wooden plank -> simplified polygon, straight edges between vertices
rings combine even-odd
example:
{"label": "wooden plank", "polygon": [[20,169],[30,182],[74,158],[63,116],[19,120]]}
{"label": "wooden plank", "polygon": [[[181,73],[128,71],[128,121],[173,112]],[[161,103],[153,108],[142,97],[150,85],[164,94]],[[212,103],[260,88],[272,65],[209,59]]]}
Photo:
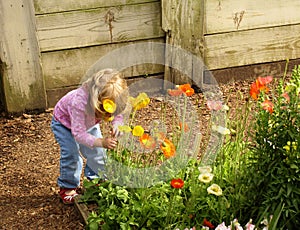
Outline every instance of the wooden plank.
{"label": "wooden plank", "polygon": [[74,0],[63,0],[65,1],[57,0],[46,1],[44,0],[34,0],[35,11],[36,13],[37,14],[54,13],[66,11],[70,11],[88,9],[106,7],[111,7],[123,5],[138,4],[150,2],[157,2],[160,0],[109,0],[111,1],[103,0],[86,0],[82,1]]}
{"label": "wooden plank", "polygon": [[268,0],[260,1],[238,0],[228,0],[224,1],[218,0],[206,0],[205,13],[205,34],[211,34],[229,32],[233,31],[280,26],[300,23],[300,19],[299,15],[300,9],[300,1],[290,0]]}
{"label": "wooden plank", "polygon": [[[75,85],[78,85],[89,68],[99,59],[106,56],[111,52],[126,46],[137,44],[147,44],[147,42],[157,42],[161,44],[165,41],[162,39],[151,39],[151,40],[139,42],[119,43],[78,49],[64,50],[59,51],[42,53],[42,60],[44,77],[45,81],[46,89],[50,89]],[[135,65],[132,63],[124,72],[127,77],[137,76],[160,73],[164,71],[164,66],[160,65],[145,64],[141,65]],[[164,50],[153,50],[153,52],[144,54],[149,56],[153,55],[153,59],[160,63],[164,61]],[[106,66],[106,68],[116,65],[121,66],[125,66],[129,59],[123,58],[118,60],[111,60],[111,66]]]}
{"label": "wooden plank", "polygon": [[85,225],[89,224],[88,223],[88,218],[90,214],[90,213],[86,204],[82,202],[80,202],[80,196],[76,196],[74,200],[75,200],[74,204],[77,211]]}
{"label": "wooden plank", "polygon": [[159,1],[134,5],[128,5],[116,7],[100,8],[89,10],[76,11],[37,16],[37,31],[40,43],[41,51],[48,51],[73,48],[83,47],[104,44],[146,39],[164,37],[164,33],[161,28],[161,10]]}
{"label": "wooden plank", "polygon": [[300,24],[292,25],[271,28],[242,31],[205,36],[205,44],[206,48],[205,57],[205,62],[209,70],[210,69],[217,69],[261,63],[277,61],[289,59],[295,59],[300,57],[300,37],[298,36],[300,33]]}
{"label": "wooden plank", "polygon": [[[203,19],[204,1],[178,0],[162,0],[162,27],[166,33],[166,42],[168,45],[166,49],[166,60],[165,79],[171,82],[178,84],[190,82],[193,80],[200,82],[202,78],[201,71],[198,70],[203,68],[199,64],[195,70],[193,55],[201,59],[203,56]],[[184,75],[181,70],[176,69],[176,67],[184,67],[185,71]],[[176,47],[183,49],[187,53],[182,52],[181,55]],[[197,72],[197,77],[192,75]]]}
{"label": "wooden plank", "polygon": [[26,110],[42,109],[46,107],[46,103],[45,94],[39,55],[39,49],[35,29],[36,27],[35,22],[34,9],[31,1],[23,0],[7,0],[3,1],[0,1],[0,35],[0,53],[2,78],[7,112],[22,112]]}

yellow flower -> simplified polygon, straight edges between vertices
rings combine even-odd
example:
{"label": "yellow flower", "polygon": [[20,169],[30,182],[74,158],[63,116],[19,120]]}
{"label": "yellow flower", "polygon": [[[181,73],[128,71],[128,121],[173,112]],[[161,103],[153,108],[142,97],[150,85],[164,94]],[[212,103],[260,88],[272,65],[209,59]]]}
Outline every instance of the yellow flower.
{"label": "yellow flower", "polygon": [[198,178],[201,182],[205,183],[209,183],[213,178],[215,176],[211,173],[205,172],[207,173],[201,173]]}
{"label": "yellow flower", "polygon": [[124,126],[118,126],[119,131],[123,132],[127,132],[127,133],[132,131],[131,127],[127,125],[122,125]]}
{"label": "yellow flower", "polygon": [[292,142],[288,141],[286,146],[283,147],[283,149],[284,149],[288,152],[289,152],[291,148],[291,146],[293,150],[297,150],[297,142]]}
{"label": "yellow flower", "polygon": [[104,99],[102,102],[103,105],[103,109],[107,112],[112,114],[113,113],[116,111],[116,105],[112,100],[108,99]]}
{"label": "yellow flower", "polygon": [[214,195],[218,196],[222,195],[222,190],[219,185],[215,184],[213,184],[207,188],[207,192],[210,194],[214,194]]}
{"label": "yellow flower", "polygon": [[132,131],[132,133],[134,136],[138,136],[139,137],[143,135],[144,134],[144,130],[143,127],[138,125],[139,126],[135,126]]}
{"label": "yellow flower", "polygon": [[139,110],[145,107],[150,103],[150,99],[146,93],[140,93],[136,98],[130,97],[129,100],[131,104],[134,109],[135,110]]}

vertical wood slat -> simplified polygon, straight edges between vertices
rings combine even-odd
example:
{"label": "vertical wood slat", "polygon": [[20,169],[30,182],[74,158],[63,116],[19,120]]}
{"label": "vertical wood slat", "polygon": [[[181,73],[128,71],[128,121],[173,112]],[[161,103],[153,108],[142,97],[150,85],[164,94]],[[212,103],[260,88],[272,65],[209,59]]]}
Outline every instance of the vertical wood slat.
{"label": "vertical wood slat", "polygon": [[[37,37],[33,2],[30,0],[0,0],[0,21],[1,37],[0,56],[2,64],[3,84],[7,112],[22,112],[26,110],[41,109],[46,108],[45,91],[39,54],[40,54]],[[14,17],[12,20],[12,14]]]}
{"label": "vertical wood slat", "polygon": [[[204,55],[203,46],[203,38],[204,0],[161,0],[162,8],[162,27],[166,33],[166,43],[168,44],[166,48],[166,57],[165,80],[179,84],[185,83],[187,82],[192,83],[192,81],[198,85],[202,83],[204,65],[203,67],[202,59]],[[182,71],[171,68],[178,66],[185,69],[185,75]],[[176,46],[183,50],[184,55],[178,54]]]}

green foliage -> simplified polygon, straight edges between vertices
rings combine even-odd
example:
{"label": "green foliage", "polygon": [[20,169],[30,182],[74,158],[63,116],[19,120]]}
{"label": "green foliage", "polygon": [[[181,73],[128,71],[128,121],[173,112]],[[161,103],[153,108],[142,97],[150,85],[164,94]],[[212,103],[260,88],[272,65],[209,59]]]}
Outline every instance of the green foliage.
{"label": "green foliage", "polygon": [[[111,152],[112,159],[127,166],[120,169],[116,167],[109,168],[110,162],[108,161],[108,171],[117,172],[111,181],[102,182],[97,179],[90,181],[84,181],[85,192],[81,199],[85,202],[93,202],[97,204],[97,209],[90,214],[87,229],[96,229],[100,226],[105,229],[182,229],[195,227],[200,230],[204,224],[204,220],[209,220],[215,227],[223,222],[223,226],[243,226],[251,219],[258,230],[266,226],[270,229],[296,229],[300,224],[300,213],[299,209],[300,193],[300,179],[299,175],[300,163],[300,65],[293,70],[290,79],[278,79],[269,93],[264,86],[264,91],[260,93],[258,100],[253,102],[248,100],[244,106],[240,106],[236,109],[234,118],[228,118],[227,126],[231,133],[225,135],[225,142],[217,157],[214,165],[205,169],[200,160],[191,158],[182,165],[183,158],[174,158],[164,159],[163,154],[158,153],[156,158],[151,158],[154,165],[160,162],[164,163],[164,170],[158,167],[154,175],[150,173],[144,177],[132,175],[134,171],[131,167],[141,167],[140,162],[147,162],[151,159],[130,158],[131,152],[125,149],[117,153]],[[150,186],[135,188],[120,185],[122,181],[127,185],[143,184],[143,180],[150,182],[152,178],[154,183]],[[185,185],[181,188],[173,188],[170,181],[175,178],[181,178]],[[215,195],[208,192],[213,184],[220,186],[221,194]],[[214,176],[205,182],[200,177],[206,173]],[[267,108],[263,106],[266,99],[272,102],[271,107]],[[191,136],[187,136],[187,142]],[[136,179],[142,181],[132,181]]]}
{"label": "green foliage", "polygon": [[285,83],[284,79],[279,80],[277,88],[274,91],[271,99],[274,105],[274,111],[271,113],[262,109],[260,102],[271,98],[266,94],[261,94],[260,100],[258,101],[256,110],[253,137],[253,142],[251,148],[253,154],[248,162],[244,177],[248,191],[247,196],[250,202],[246,208],[249,212],[248,215],[259,218],[263,213],[267,216],[274,215],[278,207],[282,207],[280,214],[277,218],[277,225],[276,229],[295,229],[300,223],[300,212],[299,208],[300,192],[300,179],[299,175],[300,163],[300,127],[300,112],[299,114],[300,100],[299,96],[300,88],[300,65],[294,69],[290,80]]}
{"label": "green foliage", "polygon": [[98,183],[98,179],[91,181],[84,180],[84,185],[86,191],[80,200],[87,202],[96,202],[98,207],[96,211],[90,215],[88,228],[95,225],[94,223],[101,224],[101,229],[173,229],[176,227],[183,229],[189,226],[202,226],[204,218],[208,219],[212,222],[217,223],[223,220],[226,216],[230,206],[224,196],[217,196],[212,194],[208,194],[207,189],[212,183],[218,182],[218,179],[204,183],[198,180],[200,172],[196,161],[191,161],[185,169],[181,171],[178,176],[184,180],[184,184],[183,188],[179,189],[174,188],[170,185],[170,181],[160,183],[148,188],[126,188],[122,186],[118,186],[109,181]]}

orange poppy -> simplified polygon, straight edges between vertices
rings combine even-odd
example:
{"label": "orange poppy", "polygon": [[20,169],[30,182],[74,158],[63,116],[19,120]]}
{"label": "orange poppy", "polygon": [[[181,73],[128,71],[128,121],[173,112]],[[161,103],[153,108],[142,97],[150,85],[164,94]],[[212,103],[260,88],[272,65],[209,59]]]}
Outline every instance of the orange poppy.
{"label": "orange poppy", "polygon": [[265,91],[267,94],[269,90],[269,88],[265,85],[269,83],[274,79],[270,76],[266,76],[268,77],[258,77],[255,82],[252,83],[250,87],[250,96],[255,100],[259,99],[258,98],[258,96],[261,91]]}
{"label": "orange poppy", "polygon": [[175,147],[173,143],[169,140],[168,139],[164,139],[164,141],[160,144],[160,148],[162,151],[165,157],[169,158],[174,156],[175,154]]}
{"label": "orange poppy", "polygon": [[184,185],[184,181],[182,179],[178,178],[179,179],[172,179],[171,182],[171,186],[176,189],[181,189]]}
{"label": "orange poppy", "polygon": [[273,113],[274,110],[273,109],[274,106],[272,102],[267,99],[261,104],[263,109],[267,111],[269,111],[270,114]]}
{"label": "orange poppy", "polygon": [[186,96],[192,96],[194,94],[194,90],[191,86],[190,84],[182,84],[184,85],[180,85],[179,88],[179,89],[183,91],[183,94],[184,92]]}
{"label": "orange poppy", "polygon": [[168,92],[169,95],[172,96],[179,96],[184,92],[182,90],[178,89],[169,89]]}
{"label": "orange poppy", "polygon": [[140,139],[139,140],[142,146],[147,149],[154,149],[156,145],[156,143],[154,139],[155,138],[152,138],[149,134],[145,133],[140,137]]}

